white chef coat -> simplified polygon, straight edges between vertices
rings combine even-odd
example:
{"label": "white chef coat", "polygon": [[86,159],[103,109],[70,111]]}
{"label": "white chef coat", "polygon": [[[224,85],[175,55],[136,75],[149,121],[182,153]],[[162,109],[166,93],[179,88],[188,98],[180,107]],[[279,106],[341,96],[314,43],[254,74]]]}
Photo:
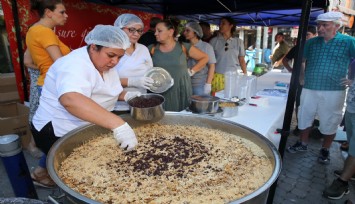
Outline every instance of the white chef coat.
{"label": "white chef coat", "polygon": [[63,94],[70,92],[76,92],[85,95],[107,110],[112,111],[120,93],[121,93],[123,89],[121,85],[117,71],[113,68],[103,73],[103,79],[93,64],[89,57],[86,46],[85,46],[71,52],[67,55],[56,60],[47,72],[40,100],[40,104],[33,118],[33,126],[39,131],[49,122],[51,121],[54,129],[54,133],[58,138],[64,135],[68,132],[78,127],[89,124],[89,122],[81,120],[71,114],[60,104],[59,99]]}
{"label": "white chef coat", "polygon": [[[125,54],[120,60],[118,64],[114,67],[118,72],[120,78],[139,77],[143,77],[146,72],[153,67],[153,63],[148,48],[142,44],[136,43],[136,46],[134,52],[130,55]],[[146,90],[141,88],[133,87],[125,87],[124,90],[129,91],[139,91],[142,93],[146,93]]]}

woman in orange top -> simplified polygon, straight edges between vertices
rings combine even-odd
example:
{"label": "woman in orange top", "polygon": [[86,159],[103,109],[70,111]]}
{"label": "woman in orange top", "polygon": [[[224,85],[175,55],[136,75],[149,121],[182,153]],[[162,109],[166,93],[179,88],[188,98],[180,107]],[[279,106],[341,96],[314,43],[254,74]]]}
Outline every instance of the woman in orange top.
{"label": "woman in orange top", "polygon": [[[46,74],[50,66],[59,58],[69,53],[70,51],[69,47],[59,40],[53,29],[57,26],[63,25],[66,23],[68,16],[62,0],[31,0],[31,8],[37,11],[41,19],[29,28],[26,37],[26,42],[27,48],[32,58],[34,64],[39,68],[40,74],[38,78],[37,84],[39,95],[41,95],[42,88]],[[39,166],[32,172],[31,176],[35,184],[45,187],[52,187],[56,185],[48,175],[46,167],[46,155],[43,155],[39,162]]]}
{"label": "woman in orange top", "polygon": [[49,68],[53,63],[56,60],[64,55],[68,54],[70,51],[69,47],[60,41],[58,37],[53,30],[56,26],[60,26],[65,24],[69,15],[66,14],[66,10],[61,0],[31,0],[31,8],[38,11],[40,18],[40,20],[33,25],[31,27],[28,31],[26,37],[26,44],[28,49],[31,54],[34,63],[39,67],[40,73],[37,84],[40,90],[44,83],[44,79],[47,72]]}

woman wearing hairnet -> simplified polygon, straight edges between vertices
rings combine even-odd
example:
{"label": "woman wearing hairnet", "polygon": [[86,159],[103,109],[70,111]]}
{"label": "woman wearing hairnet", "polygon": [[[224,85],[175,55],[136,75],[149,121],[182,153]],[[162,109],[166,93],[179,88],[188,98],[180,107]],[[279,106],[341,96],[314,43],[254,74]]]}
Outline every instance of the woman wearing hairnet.
{"label": "woman wearing hairnet", "polygon": [[[185,25],[184,35],[186,39],[190,41],[190,43],[199,49],[207,54],[209,58],[207,65],[203,67],[192,76],[191,79],[193,95],[209,95],[211,92],[211,83],[214,75],[216,59],[214,54],[213,47],[209,44],[200,40],[203,36],[203,32],[201,26],[196,22],[190,22]],[[196,60],[188,58],[188,67],[193,67],[197,62]]]}
{"label": "woman wearing hairnet", "polygon": [[[31,126],[31,130],[37,145],[46,155],[56,140],[75,128],[92,123],[112,130],[114,137],[122,149],[128,150],[133,150],[138,143],[134,132],[130,126],[118,116],[110,112],[113,108],[117,100],[127,100],[141,93],[137,92],[125,92],[122,87],[116,70],[112,69],[118,62],[130,45],[128,37],[122,30],[110,25],[98,25],[86,36],[85,41],[88,45],[77,49],[73,51],[69,54],[59,59],[52,65],[47,74],[40,99],[40,104],[34,117]],[[42,168],[32,177],[34,181],[48,177],[50,179],[46,169]]]}
{"label": "woman wearing hairnet", "polygon": [[[153,63],[149,52],[146,46],[142,45],[137,42],[141,36],[143,32],[144,25],[141,19],[137,16],[133,14],[122,14],[115,20],[114,26],[121,28],[125,32],[129,38],[131,44],[129,48],[126,49],[125,55],[121,58],[119,63],[114,67],[118,72],[122,86],[123,86],[125,91],[139,91],[142,93],[146,93],[148,88],[154,83],[153,79],[143,76],[147,71],[153,67]],[[124,102],[118,102],[120,105],[120,110],[129,110],[128,104]]]}

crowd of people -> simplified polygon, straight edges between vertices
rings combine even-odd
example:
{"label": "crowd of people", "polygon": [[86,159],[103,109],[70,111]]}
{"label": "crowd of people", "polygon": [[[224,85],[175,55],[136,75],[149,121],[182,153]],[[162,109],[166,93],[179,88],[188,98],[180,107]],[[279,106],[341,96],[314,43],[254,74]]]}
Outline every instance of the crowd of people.
{"label": "crowd of people", "polygon": [[[32,82],[37,80],[37,84],[31,90],[31,110],[30,125],[35,144],[43,153],[38,166],[31,174],[34,183],[46,187],[56,186],[46,171],[46,155],[55,141],[77,127],[91,123],[112,130],[112,134],[121,148],[125,151],[133,150],[138,143],[134,131],[122,118],[111,112],[118,100],[122,105],[132,98],[148,92],[154,81],[151,77],[146,77],[145,73],[154,67],[162,67],[170,74],[174,81],[174,85],[162,94],[165,98],[164,109],[168,111],[183,111],[189,106],[189,100],[192,95],[208,95],[224,89],[224,73],[230,71],[247,74],[244,45],[243,41],[235,36],[236,26],[235,20],[229,17],[221,17],[218,34],[212,34],[208,22],[189,22],[185,25],[183,35],[187,42],[177,42],[178,27],[179,23],[176,19],[160,19],[155,17],[151,19],[149,30],[143,34],[144,22],[134,14],[121,14],[112,25],[96,25],[85,37],[86,46],[72,50],[60,40],[53,30],[56,26],[64,25],[68,18],[63,2],[59,0],[32,0],[32,8],[38,11],[40,18],[29,30],[26,36],[25,64],[30,71]],[[355,176],[355,138],[353,128],[355,124],[355,85],[346,76],[350,59],[355,58],[355,40],[338,32],[341,25],[341,13],[329,12],[317,16],[318,37],[315,37],[315,27],[308,28],[309,35],[305,46],[300,81],[297,94],[299,101],[296,105],[298,112],[298,128],[300,132],[300,140],[286,150],[291,153],[307,151],[308,137],[316,115],[320,122],[319,130],[325,136],[318,160],[322,164],[329,164],[329,149],[341,120],[346,88],[350,86],[345,117],[349,146],[349,155],[342,171],[337,171],[339,176],[324,192],[325,197],[336,199],[348,192],[348,181]],[[292,71],[299,68],[290,66],[288,62],[294,57],[297,46],[289,51],[284,39],[283,33],[279,33],[274,37],[277,44],[270,57],[273,67],[284,66],[287,70]]]}

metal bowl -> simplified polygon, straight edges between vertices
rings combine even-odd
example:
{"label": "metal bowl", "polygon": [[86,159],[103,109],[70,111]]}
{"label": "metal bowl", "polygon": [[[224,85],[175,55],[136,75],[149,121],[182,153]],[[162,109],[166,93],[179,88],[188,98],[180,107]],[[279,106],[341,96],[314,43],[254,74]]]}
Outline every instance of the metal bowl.
{"label": "metal bowl", "polygon": [[222,117],[227,118],[237,116],[239,108],[238,106],[239,106],[238,102],[229,101],[225,100],[221,100],[219,104],[219,106],[222,110]]}
{"label": "metal bowl", "polygon": [[217,97],[206,95],[194,95],[189,99],[191,100],[189,109],[193,112],[195,113],[210,114],[215,113],[218,111],[219,107],[219,100],[221,100]]}
{"label": "metal bowl", "polygon": [[142,94],[141,96],[132,98],[128,101],[129,106],[130,104],[130,113],[133,119],[141,121],[153,122],[157,122],[158,121],[164,117],[165,111],[163,108],[163,104],[165,100],[163,96],[159,94]]}
{"label": "metal bowl", "polygon": [[[257,204],[266,203],[267,198],[270,186],[275,182],[279,175],[281,170],[281,158],[275,146],[270,141],[260,134],[242,125],[218,118],[194,114],[187,114],[172,112],[166,112],[164,118],[158,122],[164,124],[171,124],[192,125],[221,130],[248,139],[262,149],[270,160],[273,166],[273,172],[269,179],[259,188],[250,194],[231,202],[232,203],[244,203],[248,204],[255,203]],[[94,125],[88,125],[76,129],[68,133],[56,142],[51,148],[47,157],[47,167],[49,174],[54,181],[67,195],[73,203],[82,203],[99,204],[99,202],[88,198],[68,187],[57,174],[61,167],[61,163],[68,157],[75,148],[80,146],[87,141],[96,137],[97,135],[110,133],[110,130]],[[137,127],[145,124],[140,121],[133,120],[128,114],[120,116],[132,127]]]}

